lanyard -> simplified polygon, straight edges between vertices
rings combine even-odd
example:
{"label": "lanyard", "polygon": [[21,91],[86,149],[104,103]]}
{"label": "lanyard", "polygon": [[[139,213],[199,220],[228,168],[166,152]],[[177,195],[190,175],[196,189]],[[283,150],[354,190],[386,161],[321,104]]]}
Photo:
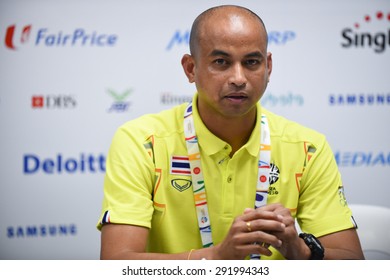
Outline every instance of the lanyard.
{"label": "lanyard", "polygon": [[[194,197],[199,227],[203,248],[213,246],[211,226],[207,203],[205,184],[201,165],[201,161],[199,147],[195,129],[192,111],[192,103],[189,103],[184,113],[184,130],[187,149],[191,171]],[[267,204],[267,200],[269,185],[270,164],[271,154],[271,148],[270,133],[268,123],[266,116],[262,113],[261,120],[261,127],[258,169],[258,174],[255,201],[255,209]],[[251,259],[259,259],[260,255],[252,255]]]}

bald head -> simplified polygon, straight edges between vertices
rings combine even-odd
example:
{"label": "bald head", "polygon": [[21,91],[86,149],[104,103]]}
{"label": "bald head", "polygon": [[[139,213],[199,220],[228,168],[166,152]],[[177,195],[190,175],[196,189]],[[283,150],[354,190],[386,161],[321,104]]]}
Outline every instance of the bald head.
{"label": "bald head", "polygon": [[259,33],[265,37],[266,46],[267,48],[268,41],[266,28],[261,18],[257,14],[250,10],[246,8],[238,6],[232,5],[223,5],[221,6],[217,6],[209,9],[200,14],[195,20],[192,26],[190,36],[190,52],[193,57],[198,53],[199,43],[202,38],[203,32],[203,28],[208,24],[214,25],[218,23],[218,20],[225,19],[229,19],[233,22],[236,17],[242,17],[255,20],[259,23]]}

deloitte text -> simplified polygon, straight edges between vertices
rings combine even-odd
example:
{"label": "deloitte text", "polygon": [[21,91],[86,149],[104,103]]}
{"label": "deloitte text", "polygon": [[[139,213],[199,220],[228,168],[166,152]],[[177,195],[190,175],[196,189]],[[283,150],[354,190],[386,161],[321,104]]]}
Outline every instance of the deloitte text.
{"label": "deloitte text", "polygon": [[48,174],[60,174],[65,173],[69,174],[84,173],[105,173],[105,155],[95,155],[89,154],[87,155],[82,153],[77,157],[66,157],[61,154],[57,154],[54,158],[46,158],[42,159],[37,155],[30,154],[24,155],[23,160],[23,172],[26,174],[36,174],[41,172]]}
{"label": "deloitte text", "polygon": [[54,31],[48,28],[40,28],[33,34],[33,29],[32,25],[25,26],[18,31],[17,25],[12,25],[7,28],[5,39],[5,43],[6,47],[13,50],[17,50],[17,48],[23,44],[26,44],[30,41],[31,37],[34,37],[33,41],[35,46],[54,47],[112,47],[116,45],[118,38],[116,34],[101,33],[96,31],[88,31],[82,28],[78,28],[72,31],[64,31],[60,30]]}

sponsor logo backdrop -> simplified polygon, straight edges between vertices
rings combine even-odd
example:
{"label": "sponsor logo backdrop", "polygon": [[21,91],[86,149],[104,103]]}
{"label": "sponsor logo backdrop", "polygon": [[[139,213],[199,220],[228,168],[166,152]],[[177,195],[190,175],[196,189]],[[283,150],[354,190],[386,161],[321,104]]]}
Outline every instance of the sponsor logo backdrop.
{"label": "sponsor logo backdrop", "polygon": [[[181,56],[188,51],[189,32],[193,19],[202,11],[212,6],[233,1],[88,1],[37,1],[3,0],[0,4],[0,127],[1,135],[0,156],[0,259],[99,259],[100,234],[95,228],[100,211],[106,154],[114,132],[119,125],[142,114],[157,112],[190,100],[195,90],[194,85],[188,84],[180,64]],[[262,102],[268,109],[315,129],[327,135],[342,173],[348,202],[390,206],[390,132],[388,123],[390,119],[390,5],[388,0],[311,1],[237,1],[252,9],[264,19],[269,32],[269,49],[273,54],[274,68],[270,83]]]}

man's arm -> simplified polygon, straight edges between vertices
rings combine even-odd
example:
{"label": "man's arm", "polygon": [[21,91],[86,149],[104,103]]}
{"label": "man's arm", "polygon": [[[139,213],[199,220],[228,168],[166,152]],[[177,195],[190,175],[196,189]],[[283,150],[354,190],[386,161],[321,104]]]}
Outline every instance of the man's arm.
{"label": "man's arm", "polygon": [[[149,233],[149,229],[142,227],[130,225],[116,224],[105,224],[101,230],[101,249],[100,258],[103,259],[164,259],[157,256],[159,254],[148,254],[144,253],[146,249],[148,233]],[[168,259],[169,255],[165,255],[165,259]],[[177,255],[174,259],[180,258]]]}
{"label": "man's arm", "polygon": [[[147,239],[148,239],[149,229],[144,227],[120,224],[105,224],[101,230],[101,248],[100,259],[112,259],[145,260],[180,260],[178,259],[187,260],[189,257],[190,252],[186,252],[175,254],[146,253]],[[197,251],[193,256],[200,254],[205,256],[210,254],[210,248],[197,250]]]}
{"label": "man's arm", "polygon": [[325,249],[325,259],[364,259],[364,257],[358,236],[355,228],[350,228],[352,229],[345,230],[327,235],[318,238]]}
{"label": "man's arm", "polygon": [[[355,228],[351,228],[319,237],[318,238],[324,248],[325,253],[324,255],[324,259],[332,259],[336,260],[347,259],[364,259],[364,257],[358,236]],[[275,234],[279,239],[283,241],[281,246],[277,248],[286,259],[309,259],[311,254],[309,247],[305,243],[303,239],[299,237],[295,225],[295,221],[291,214],[289,209],[285,208],[280,204],[275,204],[275,208],[274,211],[279,215],[283,216],[282,222],[286,225],[284,232],[275,232]]]}
{"label": "man's arm", "polygon": [[[107,224],[102,227],[101,232],[101,259],[132,259],[139,260],[144,259],[165,260],[176,260],[199,259],[203,258],[210,259],[242,259],[246,256],[252,253],[259,253],[265,255],[271,254],[266,244],[271,244],[276,248],[288,259],[309,259],[311,252],[303,240],[299,237],[289,210],[279,205],[270,205],[254,210],[248,211],[243,215],[235,219],[225,240],[216,246],[212,247],[174,254],[150,253],[146,252],[147,241],[149,232],[147,228],[138,226],[117,224]],[[355,229],[347,229],[318,238],[325,249],[325,259],[364,259],[359,239]],[[247,222],[251,223],[252,231],[248,231]],[[278,245],[280,241],[281,246]]]}
{"label": "man's arm", "polygon": [[[265,207],[260,211],[248,211],[235,219],[226,238],[219,244],[212,247],[200,249],[174,254],[150,253],[146,252],[149,229],[144,227],[120,224],[104,224],[101,230],[101,259],[132,259],[136,260],[147,259],[159,260],[160,259],[172,260],[203,259],[243,259],[247,256],[254,253],[258,254],[267,255],[271,254],[267,244],[275,246],[280,246],[280,240],[272,234],[267,232],[274,232],[283,231],[285,227],[281,221],[282,217],[273,212],[273,206]],[[251,223],[250,228],[247,223]]]}
{"label": "man's arm", "polygon": [[186,255],[185,253],[176,255],[160,254],[145,253],[149,231],[147,228],[138,226],[119,224],[105,224],[101,230],[101,248],[100,259],[131,259],[135,260],[146,259],[185,259]]}

